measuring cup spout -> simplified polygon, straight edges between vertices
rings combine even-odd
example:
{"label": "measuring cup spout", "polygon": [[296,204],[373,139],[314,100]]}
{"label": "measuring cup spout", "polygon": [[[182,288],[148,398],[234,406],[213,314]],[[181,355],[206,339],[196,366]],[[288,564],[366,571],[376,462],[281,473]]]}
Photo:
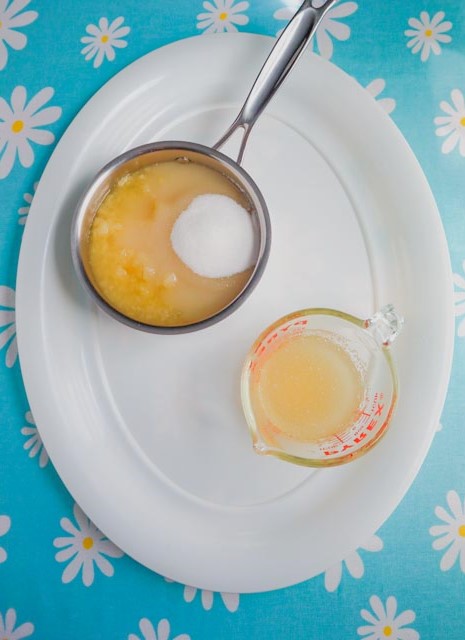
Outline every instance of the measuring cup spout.
{"label": "measuring cup spout", "polygon": [[401,331],[402,327],[404,321],[402,317],[397,314],[392,304],[388,304],[382,308],[365,321],[365,328],[380,346],[389,346],[397,337]]}
{"label": "measuring cup spout", "polygon": [[327,0],[318,7],[313,6],[316,0],[304,0],[301,6],[278,39],[260,71],[237,117],[233,123],[213,147],[215,149],[220,149],[225,142],[232,136],[237,129],[243,129],[243,134],[236,162],[241,163],[249,134],[252,127],[304,51],[313,36],[325,13],[337,0]]}

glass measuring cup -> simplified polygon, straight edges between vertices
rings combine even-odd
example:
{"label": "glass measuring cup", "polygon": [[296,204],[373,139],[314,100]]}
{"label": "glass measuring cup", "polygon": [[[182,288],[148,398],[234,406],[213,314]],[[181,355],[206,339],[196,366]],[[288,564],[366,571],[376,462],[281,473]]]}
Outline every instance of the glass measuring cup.
{"label": "glass measuring cup", "polygon": [[[267,206],[259,188],[245,170],[240,166],[251,129],[310,41],[325,13],[336,0],[305,0],[276,43],[264,64],[249,94],[236,119],[219,141],[211,148],[200,144],[176,141],[150,143],[127,151],[111,161],[97,174],[81,198],[74,214],[71,231],[71,249],[74,266],[83,287],[103,310],[117,320],[133,328],[153,333],[175,334],[189,332],[212,325],[227,316],[240,306],[256,286],[265,268],[270,250],[271,228]],[[257,253],[250,277],[235,298],[214,314],[192,323],[166,326],[144,323],[127,316],[110,303],[100,289],[91,269],[89,251],[89,238],[94,217],[106,196],[122,177],[146,166],[174,160],[185,163],[197,163],[217,171],[228,178],[246,196],[256,238]],[[243,132],[237,159],[233,160],[221,152],[220,148],[238,130]]]}
{"label": "glass measuring cup", "polygon": [[[289,462],[310,467],[325,467],[343,464],[360,456],[372,448],[387,430],[397,401],[398,391],[397,378],[389,347],[399,333],[403,321],[396,313],[392,305],[388,305],[366,320],[332,309],[315,308],[294,312],[276,321],[262,333],[251,347],[243,367],[241,382],[241,393],[244,412],[252,438],[254,450],[259,454],[271,455]],[[363,391],[358,405],[349,424],[346,423],[330,435],[316,439],[294,438],[264,410],[260,400],[260,386],[263,367],[271,355],[294,338],[302,336],[317,336],[330,341],[348,355],[359,374]]]}

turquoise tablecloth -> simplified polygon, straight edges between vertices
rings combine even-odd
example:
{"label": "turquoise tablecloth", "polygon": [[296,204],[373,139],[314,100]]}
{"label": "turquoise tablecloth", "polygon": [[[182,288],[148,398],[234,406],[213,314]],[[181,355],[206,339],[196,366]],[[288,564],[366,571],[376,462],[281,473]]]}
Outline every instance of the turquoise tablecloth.
{"label": "turquoise tablecloth", "polygon": [[99,534],[67,493],[42,447],[23,387],[15,340],[15,278],[22,233],[36,184],[55,144],[82,105],[113,75],[143,54],[177,39],[217,30],[277,34],[297,6],[292,0],[198,0],[94,1],[0,0],[0,399],[0,639],[15,640],[27,637],[50,640],[145,639],[329,639],[368,638],[458,640],[465,638],[465,397],[463,393],[465,336],[465,4],[460,0],[340,1],[327,15],[316,39],[315,50],[356,77],[393,117],[415,152],[436,195],[449,243],[456,288],[457,333],[455,359],[448,398],[430,453],[420,473],[401,505],[371,540],[324,574],[290,589],[256,595],[215,594],[168,582],[132,561]]}

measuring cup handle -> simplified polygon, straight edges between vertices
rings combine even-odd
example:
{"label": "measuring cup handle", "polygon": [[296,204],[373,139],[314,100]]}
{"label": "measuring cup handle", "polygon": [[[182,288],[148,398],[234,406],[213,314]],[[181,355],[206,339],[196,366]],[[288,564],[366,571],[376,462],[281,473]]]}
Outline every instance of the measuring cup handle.
{"label": "measuring cup handle", "polygon": [[238,128],[243,128],[243,135],[237,161],[240,165],[242,159],[249,133],[254,124],[295,64],[310,41],[325,13],[336,0],[327,0],[318,8],[313,7],[312,0],[305,0],[301,6],[282,33],[265,62],[249,93],[243,106],[235,121],[213,148],[218,149],[225,143]]}
{"label": "measuring cup handle", "polygon": [[369,332],[380,346],[389,346],[396,339],[400,332],[404,321],[402,317],[397,314],[392,304],[388,304],[382,308],[364,322],[364,326]]}

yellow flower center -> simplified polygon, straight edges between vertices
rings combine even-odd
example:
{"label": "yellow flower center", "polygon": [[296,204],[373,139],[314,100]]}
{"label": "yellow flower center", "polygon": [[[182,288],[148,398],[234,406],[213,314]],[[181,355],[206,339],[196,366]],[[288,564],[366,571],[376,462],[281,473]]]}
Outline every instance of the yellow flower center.
{"label": "yellow flower center", "polygon": [[227,19],[228,15],[227,12],[223,12],[219,14],[219,19],[223,21]]}
{"label": "yellow flower center", "polygon": [[92,538],[90,537],[85,537],[82,541],[82,545],[84,549],[88,550],[92,548],[94,544],[94,542]]}
{"label": "yellow flower center", "polygon": [[1,20],[0,21],[0,28],[2,28],[3,24]]}
{"label": "yellow flower center", "polygon": [[17,120],[12,123],[11,128],[12,132],[16,134],[21,132],[23,130],[24,126],[24,122],[21,120]]}
{"label": "yellow flower center", "polygon": [[[458,532],[459,536],[465,538],[465,524],[463,524],[458,528]],[[465,118],[464,119],[465,121]]]}
{"label": "yellow flower center", "polygon": [[465,116],[463,116],[460,121],[460,125],[464,127],[465,127]]}
{"label": "yellow flower center", "polygon": [[383,630],[383,633],[385,637],[388,637],[392,635],[392,628],[389,626],[385,626]]}
{"label": "yellow flower center", "polygon": [[431,37],[433,35],[433,31],[430,29],[426,29],[425,32],[425,36],[427,37]]}
{"label": "yellow flower center", "polygon": [[104,43],[108,42],[109,38],[109,36],[108,35],[105,35],[101,36],[101,42]]}

